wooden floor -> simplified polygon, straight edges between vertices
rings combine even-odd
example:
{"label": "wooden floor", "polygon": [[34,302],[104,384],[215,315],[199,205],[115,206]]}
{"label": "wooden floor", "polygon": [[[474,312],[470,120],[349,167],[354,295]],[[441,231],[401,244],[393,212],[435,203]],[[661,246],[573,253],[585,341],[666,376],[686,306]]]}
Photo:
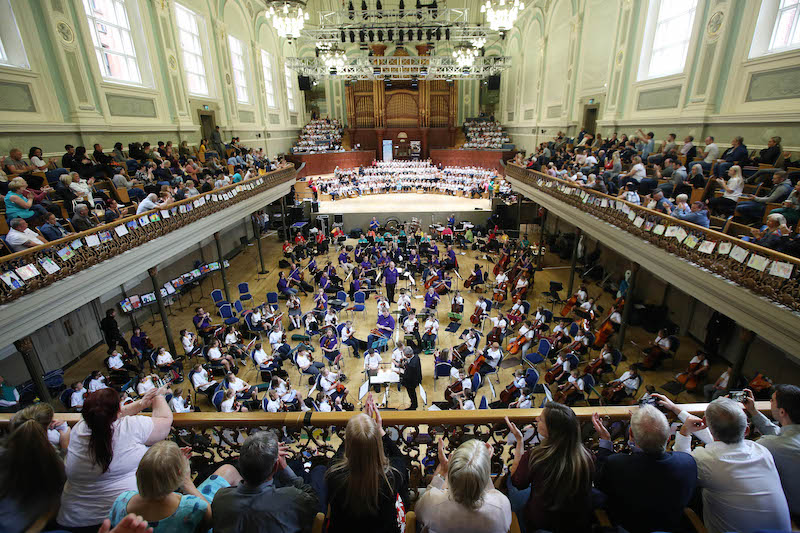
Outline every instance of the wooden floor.
{"label": "wooden floor", "polygon": [[[263,276],[257,276],[257,248],[252,242],[244,252],[232,259],[228,271],[228,280],[234,299],[237,282],[249,282],[252,293],[259,303],[265,299],[267,291],[275,291],[279,272],[278,261],[282,256],[280,244],[275,235],[262,238],[262,245],[269,273]],[[549,281],[559,281],[568,286],[569,266],[550,253],[544,260],[545,269],[536,273],[534,286],[529,292],[531,304],[534,309],[546,299],[541,293],[549,289]],[[176,304],[169,318],[172,330],[177,335],[180,330],[186,328],[194,330],[192,322],[193,310],[196,305],[202,305],[213,314],[215,309],[210,297],[212,283],[218,288],[222,287],[218,272],[213,279],[204,281],[203,298],[200,304]],[[663,370],[643,373],[645,384],[653,384],[663,393],[659,387],[673,378],[674,374],[685,368],[698,346],[691,338],[681,338],[681,347],[676,361]],[[107,346],[103,344],[69,367],[65,377],[67,383],[82,380],[94,369],[101,369]],[[624,353],[625,359],[617,370],[621,374],[629,365],[642,359],[641,350],[632,341],[643,347],[656,336],[640,328],[629,328]],[[343,369],[348,377],[348,387],[351,392],[349,400],[358,406],[357,390],[363,381],[363,359],[356,359],[348,355],[343,358]],[[423,354],[423,386],[428,396],[428,404],[443,399],[443,390],[449,382],[439,379],[434,392],[433,367],[433,356]],[[357,337],[365,340],[369,332],[375,325],[377,313],[374,299],[368,299],[366,314],[353,319]],[[439,347],[452,347],[460,343],[456,335],[446,332],[448,304],[440,306],[439,318],[441,323]],[[492,267],[479,252],[470,251],[459,257],[462,275],[467,275],[476,261],[485,269]],[[143,327],[157,346],[166,345],[164,331],[158,319],[153,327],[148,321]],[[291,378],[292,385],[305,395],[309,388],[306,377],[300,378],[299,372],[288,362],[284,364]],[[494,382],[497,395],[511,380],[513,371],[522,366],[514,365],[500,370],[498,383]],[[405,391],[399,392],[393,387],[388,404],[396,409],[408,407],[409,400]],[[599,297],[599,304],[609,310],[613,295],[602,292],[597,285],[588,285],[589,296]],[[259,383],[259,376],[251,363],[238,376],[251,384]],[[471,313],[478,295],[464,291],[466,322]],[[702,401],[702,396],[683,392],[676,399],[682,402]],[[490,389],[486,385],[477,392],[476,404],[484,394],[492,402]],[[202,410],[206,411],[212,409],[203,394],[197,399]],[[305,297],[301,295],[303,312],[312,307],[311,296]],[[720,364],[709,373],[713,380],[723,371]],[[380,216],[386,217],[394,205],[388,205]],[[337,253],[332,249],[327,257],[335,262]],[[321,357],[317,341],[315,359],[320,361]],[[186,391],[191,389],[188,379],[181,386]],[[418,299],[415,307],[422,308],[422,300]],[[319,257],[316,262],[324,265],[324,257]],[[182,353],[178,337],[174,342]],[[187,360],[185,364],[187,375],[190,364]],[[591,359],[598,353],[593,349]],[[64,410],[59,403],[56,410]],[[384,361],[390,356],[386,352]],[[286,302],[281,301],[282,309]],[[540,374],[545,375],[541,367]]]}

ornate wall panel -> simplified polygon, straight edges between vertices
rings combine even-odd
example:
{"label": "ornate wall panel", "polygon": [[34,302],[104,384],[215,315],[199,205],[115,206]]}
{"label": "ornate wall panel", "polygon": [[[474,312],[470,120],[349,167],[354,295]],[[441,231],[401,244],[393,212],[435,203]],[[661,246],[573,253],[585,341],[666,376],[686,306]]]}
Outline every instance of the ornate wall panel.
{"label": "ornate wall panel", "polygon": [[681,92],[681,85],[644,91],[639,92],[637,104],[637,111],[674,108],[678,106]]}
{"label": "ornate wall panel", "polygon": [[114,116],[139,117],[156,118],[156,114],[155,101],[150,98],[143,98],[111,94],[107,94],[106,97],[110,114]]}
{"label": "ornate wall panel", "polygon": [[750,81],[746,98],[747,102],[771,100],[791,99],[800,98],[800,67],[791,67],[782,69],[753,74]]}

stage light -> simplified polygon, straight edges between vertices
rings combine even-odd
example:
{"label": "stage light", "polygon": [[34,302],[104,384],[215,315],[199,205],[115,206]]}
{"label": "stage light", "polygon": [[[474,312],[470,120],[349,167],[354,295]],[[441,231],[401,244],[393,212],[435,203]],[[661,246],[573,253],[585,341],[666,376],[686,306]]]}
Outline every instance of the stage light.
{"label": "stage light", "polygon": [[355,32],[351,30],[349,33],[350,38],[350,42],[353,43],[355,42]]}
{"label": "stage light", "polygon": [[423,35],[422,29],[418,29],[417,32],[417,39],[418,41],[422,41]]}
{"label": "stage light", "polygon": [[383,30],[378,30],[377,32],[378,42],[383,42]]}
{"label": "stage light", "polygon": [[360,43],[364,43],[365,39],[365,32],[364,30],[360,30],[359,33],[359,39]]}
{"label": "stage light", "polygon": [[450,39],[450,30],[451,29],[447,28],[445,30],[445,38],[448,42]]}
{"label": "stage light", "polygon": [[374,32],[373,30],[369,30],[368,33],[369,42],[373,42],[374,38]]}

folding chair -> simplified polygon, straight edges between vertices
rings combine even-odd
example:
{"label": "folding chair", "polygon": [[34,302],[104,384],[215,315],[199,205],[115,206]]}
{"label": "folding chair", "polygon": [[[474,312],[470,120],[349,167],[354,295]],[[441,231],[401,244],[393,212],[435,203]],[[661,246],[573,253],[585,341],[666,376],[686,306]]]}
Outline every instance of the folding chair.
{"label": "folding chair", "polygon": [[239,297],[239,301],[252,301],[253,298],[250,292],[249,285],[246,281],[238,284]]}

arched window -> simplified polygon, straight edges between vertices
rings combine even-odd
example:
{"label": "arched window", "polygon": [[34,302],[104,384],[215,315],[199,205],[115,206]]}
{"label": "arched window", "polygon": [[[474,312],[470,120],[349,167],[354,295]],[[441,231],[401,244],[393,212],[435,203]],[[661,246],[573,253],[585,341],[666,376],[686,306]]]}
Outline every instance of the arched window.
{"label": "arched window", "polygon": [[757,23],[749,56],[752,58],[769,54],[782,52],[800,48],[800,0],[763,0],[760,9]]}
{"label": "arched window", "polygon": [[205,63],[205,58],[210,58],[207,45],[207,33],[205,21],[199,14],[179,4],[175,3],[175,12],[179,39],[183,58],[183,67],[186,78],[188,92],[193,95],[204,96],[211,96],[210,86]]}
{"label": "arched window", "polygon": [[[124,0],[83,0],[84,9],[88,20],[91,37],[96,56],[103,78],[112,81],[142,85],[144,81],[142,74],[142,69],[137,58],[137,46],[145,46],[141,41],[141,34],[136,35],[132,32],[130,20],[138,20],[138,13],[129,13],[127,8],[136,9],[135,1],[129,4]],[[148,54],[142,53],[143,58]]]}
{"label": "arched window", "polygon": [[234,84],[238,103],[250,104],[250,99],[247,78],[245,67],[247,64],[247,52],[242,41],[232,36],[228,36],[230,49],[232,66],[234,77]]}
{"label": "arched window", "polygon": [[267,105],[268,107],[273,108],[277,107],[274,72],[274,66],[273,59],[270,53],[263,49],[261,51],[262,67],[265,86],[265,90]]}
{"label": "arched window", "polygon": [[29,65],[27,57],[15,17],[11,6],[9,0],[0,0],[0,20],[5,21],[0,26],[0,64],[8,66],[23,68],[28,68]]}

